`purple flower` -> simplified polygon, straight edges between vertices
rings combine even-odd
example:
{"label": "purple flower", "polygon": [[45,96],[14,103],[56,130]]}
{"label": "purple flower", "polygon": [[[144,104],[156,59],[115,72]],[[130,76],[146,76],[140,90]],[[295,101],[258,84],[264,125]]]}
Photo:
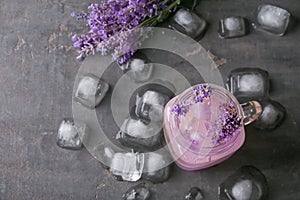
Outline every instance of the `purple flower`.
{"label": "purple flower", "polygon": [[120,65],[124,65],[122,64],[127,63],[134,54],[136,51],[134,50],[132,51],[131,51],[122,55],[117,58],[117,63]]}
{"label": "purple flower", "polygon": [[185,104],[179,103],[173,106],[171,110],[171,113],[176,114],[174,115],[178,116],[182,115],[185,116],[188,111],[190,105],[191,105],[194,103],[204,102],[203,101],[205,98],[209,98],[211,94],[211,89],[209,85],[206,85],[202,84],[202,85],[194,87],[193,94],[193,102],[186,102]]}
{"label": "purple flower", "polygon": [[72,38],[74,45],[80,55],[76,58],[82,59],[96,52],[101,52],[102,56],[112,52],[113,54],[113,60],[117,60],[121,64],[129,60],[129,59],[134,53],[136,44],[130,44],[135,42],[140,38],[129,37],[133,29],[137,27],[146,19],[151,17],[160,10],[165,7],[168,1],[152,0],[151,1],[145,0],[104,0],[97,4],[91,4],[88,8],[88,13],[82,12],[78,14],[73,13],[70,15],[86,22],[89,28],[88,32],[79,36],[75,35]]}
{"label": "purple flower", "polygon": [[239,118],[237,111],[233,103],[227,103],[220,106],[219,109],[222,113],[219,117],[218,119],[212,127],[210,127],[211,132],[214,132],[214,136],[212,138],[212,142],[213,144],[217,144],[222,142],[226,142],[230,140],[231,138],[237,134],[242,124],[241,123],[241,118]]}
{"label": "purple flower", "polygon": [[194,99],[195,103],[202,102],[205,98],[209,98],[211,93],[211,89],[209,85],[205,85],[203,84],[199,86],[196,86],[194,89],[193,96],[194,94]]}
{"label": "purple flower", "polygon": [[179,103],[175,104],[171,109],[170,112],[175,115],[178,116],[182,115],[185,116],[188,111],[189,107],[188,105],[185,105],[181,103]]}
{"label": "purple flower", "polygon": [[79,21],[85,21],[87,18],[87,14],[83,11],[79,13],[72,12],[71,15],[73,17],[74,17]]}

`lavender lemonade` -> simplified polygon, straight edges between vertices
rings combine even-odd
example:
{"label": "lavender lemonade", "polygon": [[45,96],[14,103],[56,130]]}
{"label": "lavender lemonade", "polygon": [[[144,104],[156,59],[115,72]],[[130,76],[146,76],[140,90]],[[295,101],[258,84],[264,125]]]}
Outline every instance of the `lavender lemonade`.
{"label": "lavender lemonade", "polygon": [[165,108],[164,119],[164,133],[171,153],[179,167],[186,170],[196,170],[206,168],[222,162],[229,157],[243,145],[245,139],[244,120],[244,113],[242,107],[233,95],[227,90],[219,86],[212,84],[199,84],[188,89],[168,102]]}

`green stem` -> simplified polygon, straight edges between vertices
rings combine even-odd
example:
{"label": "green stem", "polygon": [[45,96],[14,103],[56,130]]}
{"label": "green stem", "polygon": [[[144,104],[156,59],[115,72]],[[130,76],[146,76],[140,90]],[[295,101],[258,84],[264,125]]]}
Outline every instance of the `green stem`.
{"label": "green stem", "polygon": [[[181,1],[182,0],[175,0],[174,2],[170,4],[167,8],[158,12],[158,14],[152,17],[147,19],[140,24],[139,27],[146,26],[154,26],[161,21],[165,20],[176,6],[180,5]],[[167,2],[168,2],[168,0],[164,1]]]}

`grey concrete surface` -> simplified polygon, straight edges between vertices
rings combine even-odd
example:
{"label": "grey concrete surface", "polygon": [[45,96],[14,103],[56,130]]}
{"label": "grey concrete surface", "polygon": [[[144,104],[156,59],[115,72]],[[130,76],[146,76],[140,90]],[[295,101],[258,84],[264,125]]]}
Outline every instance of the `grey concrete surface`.
{"label": "grey concrete surface", "polygon": [[[69,16],[72,11],[80,11],[95,1],[63,0],[0,0],[0,153],[0,199],[92,199],[111,200],[120,199],[121,194],[135,183],[117,182],[86,150],[78,151],[61,150],[55,143],[57,127],[62,118],[72,116],[71,103],[73,85],[77,71],[81,63],[75,59],[77,53],[73,50],[70,37],[73,33],[81,31],[84,27]],[[300,3],[296,0],[255,0],[251,1],[207,0],[201,0],[195,11],[204,17],[210,24],[204,37],[200,42],[205,48],[220,57],[227,59],[227,63],[219,67],[225,79],[231,70],[240,67],[259,67],[266,70],[270,73],[272,87],[270,95],[272,99],[281,102],[287,109],[287,116],[283,124],[274,131],[259,131],[250,125],[246,128],[247,138],[244,145],[233,157],[221,164],[211,168],[195,172],[182,171],[174,165],[169,181],[152,186],[159,199],[182,199],[191,186],[199,186],[203,191],[206,199],[217,199],[217,188],[220,183],[242,165],[254,165],[266,175],[269,185],[269,199],[300,199],[300,141],[299,137],[300,109],[300,86],[299,82],[300,64],[299,36],[300,32]],[[241,38],[226,40],[219,39],[217,34],[218,20],[222,17],[233,15],[240,15],[252,20],[255,9],[260,3],[272,3],[284,7],[292,13],[295,22],[284,37],[269,36],[251,29],[249,35]]]}

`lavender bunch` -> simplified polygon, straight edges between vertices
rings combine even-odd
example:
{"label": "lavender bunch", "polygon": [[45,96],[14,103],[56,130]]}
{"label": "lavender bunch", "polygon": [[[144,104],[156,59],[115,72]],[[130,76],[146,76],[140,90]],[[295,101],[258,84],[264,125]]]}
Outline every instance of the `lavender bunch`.
{"label": "lavender bunch", "polygon": [[82,59],[96,52],[101,52],[102,55],[106,55],[111,52],[113,56],[113,60],[117,60],[119,64],[126,63],[135,52],[139,43],[135,43],[142,37],[143,31],[134,31],[138,28],[145,26],[153,26],[165,19],[176,6],[180,4],[180,0],[104,0],[97,4],[91,4],[88,8],[88,13],[82,12],[78,14],[72,13],[71,15],[79,20],[85,21],[89,29],[86,33],[79,35],[73,35],[72,40],[79,54],[77,59]]}

